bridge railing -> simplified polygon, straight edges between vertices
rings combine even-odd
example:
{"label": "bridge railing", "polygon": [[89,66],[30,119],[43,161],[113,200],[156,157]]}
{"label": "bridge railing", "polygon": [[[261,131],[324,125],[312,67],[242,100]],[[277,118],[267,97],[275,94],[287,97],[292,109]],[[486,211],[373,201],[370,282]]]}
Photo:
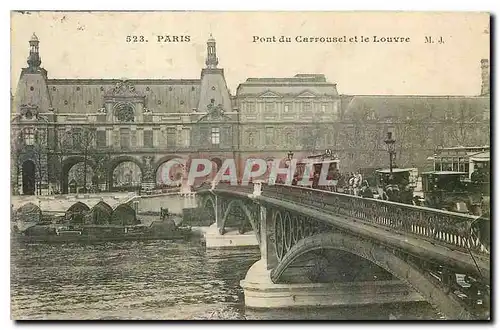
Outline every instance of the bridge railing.
{"label": "bridge railing", "polygon": [[[481,232],[476,225],[478,221],[483,220],[478,217],[469,215],[386,201],[302,187],[276,184],[263,186],[262,195],[266,197],[270,197],[318,208],[325,212],[335,215],[340,215],[389,228],[394,231],[421,237],[439,244],[450,245],[457,249],[465,252],[472,251],[476,253],[485,254],[489,253],[489,249],[482,243]],[[231,189],[239,189],[237,186]]]}

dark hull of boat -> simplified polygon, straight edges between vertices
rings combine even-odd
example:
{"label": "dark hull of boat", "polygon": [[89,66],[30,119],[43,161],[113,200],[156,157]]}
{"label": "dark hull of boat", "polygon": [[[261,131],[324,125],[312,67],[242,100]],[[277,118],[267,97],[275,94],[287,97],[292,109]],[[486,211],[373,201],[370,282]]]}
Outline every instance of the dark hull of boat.
{"label": "dark hull of boat", "polygon": [[95,243],[110,242],[133,241],[164,240],[176,240],[189,239],[192,235],[191,230],[179,230],[166,233],[160,233],[153,234],[147,233],[127,233],[111,235],[94,235],[82,233],[82,235],[57,235],[53,234],[45,235],[29,235],[13,234],[12,237],[13,241],[25,243],[70,243],[74,242],[81,243]]}

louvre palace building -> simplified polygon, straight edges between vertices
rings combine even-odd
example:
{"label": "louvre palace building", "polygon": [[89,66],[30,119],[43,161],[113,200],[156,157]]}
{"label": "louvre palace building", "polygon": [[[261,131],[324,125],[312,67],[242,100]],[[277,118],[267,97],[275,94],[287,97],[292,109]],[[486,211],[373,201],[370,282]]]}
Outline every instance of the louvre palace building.
{"label": "louvre palace building", "polygon": [[216,50],[216,41],[211,37],[207,40],[206,61],[198,79],[52,79],[42,65],[39,39],[34,34],[27,45],[27,67],[22,69],[19,81],[11,102],[11,176],[13,194],[46,194],[76,192],[81,187],[93,187],[100,190],[149,189],[162,186],[162,166],[170,159],[205,158],[220,166],[226,158],[236,159],[240,171],[248,158],[286,159],[291,151],[296,159],[329,149],[340,158],[340,171],[355,171],[362,168],[388,167],[388,155],[384,141],[387,132],[392,131],[396,140],[396,162],[399,167],[416,167],[421,170],[428,169],[427,158],[433,154],[437,146],[482,146],[490,143],[490,118],[489,61],[478,59],[478,71],[482,70],[481,96],[411,96],[339,95],[335,84],[321,74],[300,74],[287,78],[249,78],[238,86],[234,96],[229,92]]}

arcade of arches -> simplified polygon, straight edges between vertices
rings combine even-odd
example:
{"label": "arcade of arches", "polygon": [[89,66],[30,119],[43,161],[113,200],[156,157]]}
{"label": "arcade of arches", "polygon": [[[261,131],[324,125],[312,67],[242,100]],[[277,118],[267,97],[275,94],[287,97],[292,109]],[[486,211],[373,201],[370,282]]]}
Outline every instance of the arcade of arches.
{"label": "arcade of arches", "polygon": [[[86,171],[84,161],[79,157],[75,157],[67,160],[63,166],[63,182],[61,187],[53,186],[57,191],[62,191],[62,193],[71,193],[101,191],[136,191],[140,189],[145,181],[147,182],[151,181],[155,187],[160,188],[174,185],[178,185],[178,180],[182,179],[185,169],[181,161],[168,168],[166,165],[172,158],[161,160],[155,171],[149,167],[149,170],[156,174],[150,178],[144,171],[148,171],[148,166],[139,160],[129,157],[120,157],[111,161],[108,168],[96,168],[96,164],[90,160],[87,161]],[[23,179],[28,190],[34,190],[34,180]],[[29,173],[31,168],[28,163],[26,173]]]}
{"label": "arcade of arches", "polygon": [[[172,165],[171,161],[180,157],[168,156],[160,159],[153,164],[142,159],[127,156],[123,156],[112,159],[105,167],[88,157],[86,164],[84,158],[80,156],[71,156],[64,161],[61,168],[62,174],[51,178],[50,193],[76,193],[106,191],[136,191],[144,188],[145,182],[155,188],[165,188],[178,186],[181,180],[186,177],[186,167],[181,159]],[[19,193],[26,195],[38,194],[37,167],[33,160],[27,159],[22,164],[18,181],[20,189]],[[214,157],[210,159],[212,166],[212,171],[208,176],[208,180],[212,180],[224,163],[224,158]],[[268,177],[273,161],[267,159],[267,168],[262,177]],[[285,167],[286,160],[280,160],[280,167]],[[253,165],[252,170],[257,170],[258,165]],[[195,182],[203,181],[207,178],[200,178]]]}

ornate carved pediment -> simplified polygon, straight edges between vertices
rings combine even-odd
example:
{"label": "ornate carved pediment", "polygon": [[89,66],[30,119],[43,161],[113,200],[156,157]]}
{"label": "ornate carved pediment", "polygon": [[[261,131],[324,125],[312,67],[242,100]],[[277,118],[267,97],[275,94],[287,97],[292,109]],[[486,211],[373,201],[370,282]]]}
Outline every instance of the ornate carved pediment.
{"label": "ornate carved pediment", "polygon": [[134,111],[133,106],[127,103],[120,103],[116,105],[114,110],[114,114],[117,120],[123,122],[134,122]]}
{"label": "ornate carved pediment", "polygon": [[107,97],[143,97],[143,95],[136,91],[135,87],[129,82],[125,80],[121,80],[123,81],[118,82],[113,88],[108,90],[105,95]]}
{"label": "ornate carved pediment", "polygon": [[263,98],[278,98],[283,97],[279,94],[274,92],[268,90],[268,91],[265,92],[259,95],[258,97]]}
{"label": "ornate carved pediment", "polygon": [[297,97],[302,98],[313,98],[317,96],[318,95],[316,95],[312,92],[308,90],[304,90],[306,91],[302,91],[298,96],[297,94]]}
{"label": "ornate carved pediment", "polygon": [[34,118],[37,120],[39,111],[38,110],[38,106],[29,104],[28,105],[24,104],[20,106],[20,112],[21,116],[25,119],[30,120]]}
{"label": "ornate carved pediment", "polygon": [[204,122],[209,121],[207,122],[216,121],[224,121],[231,120],[231,118],[225,114],[222,104],[216,104],[214,99],[212,99],[210,104],[208,104],[206,110],[207,114],[201,117],[198,121],[199,122]]}
{"label": "ornate carved pediment", "polygon": [[224,113],[223,107],[222,104],[215,105],[215,101],[216,100],[212,99],[210,104],[207,105],[207,112],[210,116],[210,117],[214,118],[214,119],[223,117]]}

